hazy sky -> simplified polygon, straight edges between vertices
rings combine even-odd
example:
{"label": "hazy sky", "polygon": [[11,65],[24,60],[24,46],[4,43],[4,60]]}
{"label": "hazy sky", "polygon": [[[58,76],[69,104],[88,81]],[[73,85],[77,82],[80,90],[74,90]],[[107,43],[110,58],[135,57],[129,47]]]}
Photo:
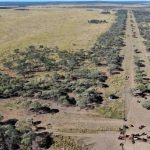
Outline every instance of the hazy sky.
{"label": "hazy sky", "polygon": [[0,0],[0,2],[4,2],[8,1],[12,2],[15,1],[13,2],[21,1],[19,2],[23,1],[25,2],[26,1],[37,1],[41,2],[48,1],[150,1],[150,0]]}
{"label": "hazy sky", "polygon": [[41,2],[54,1],[140,1],[138,2],[146,1],[150,1],[150,0],[0,0],[0,2],[38,2],[36,1]]}

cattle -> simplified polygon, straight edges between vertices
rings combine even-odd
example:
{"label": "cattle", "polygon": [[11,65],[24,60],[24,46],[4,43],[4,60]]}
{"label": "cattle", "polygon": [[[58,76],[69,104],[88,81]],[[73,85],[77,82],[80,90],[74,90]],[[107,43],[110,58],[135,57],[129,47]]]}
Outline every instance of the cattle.
{"label": "cattle", "polygon": [[142,138],[143,143],[144,142],[147,142],[147,139],[146,138]]}
{"label": "cattle", "polygon": [[144,132],[140,135],[143,136],[148,134]]}
{"label": "cattle", "polygon": [[140,126],[139,127],[140,130],[146,127],[147,126],[142,125]]}
{"label": "cattle", "polygon": [[120,136],[119,135],[118,140],[125,140],[125,136]]}
{"label": "cattle", "polygon": [[134,127],[134,125],[130,124],[130,127]]}
{"label": "cattle", "polygon": [[46,129],[45,127],[36,127],[35,131],[47,130]]}
{"label": "cattle", "polygon": [[37,126],[37,125],[41,124],[42,121],[34,121],[36,122],[32,122],[33,126]]}
{"label": "cattle", "polygon": [[123,128],[128,129],[130,128],[126,125],[123,125]]}

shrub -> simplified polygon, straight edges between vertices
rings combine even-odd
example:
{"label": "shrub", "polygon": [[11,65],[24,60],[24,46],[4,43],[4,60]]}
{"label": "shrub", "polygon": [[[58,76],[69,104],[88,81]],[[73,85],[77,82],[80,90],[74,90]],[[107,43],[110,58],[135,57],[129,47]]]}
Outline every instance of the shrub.
{"label": "shrub", "polygon": [[31,129],[32,126],[32,122],[30,122],[25,120],[21,120],[17,122],[16,125],[16,129],[22,133],[26,133],[32,131],[32,127]]}
{"label": "shrub", "polygon": [[142,105],[143,107],[149,110],[150,110],[150,100],[147,100],[143,102]]}
{"label": "shrub", "polygon": [[136,89],[142,91],[140,92],[145,92],[147,89],[147,85],[143,84],[144,83],[139,83],[136,87]]}
{"label": "shrub", "polygon": [[37,109],[42,107],[42,104],[36,101],[37,102],[32,102],[30,106],[30,108],[32,108]]}
{"label": "shrub", "polygon": [[32,101],[26,100],[25,100],[21,102],[21,106],[24,108],[30,108],[30,106],[32,103]]}
{"label": "shrub", "polygon": [[35,133],[33,131],[29,131],[31,132],[25,133],[23,134],[21,138],[21,143],[24,147],[24,149],[30,148],[28,147],[32,145],[32,142],[35,138]]}
{"label": "shrub", "polygon": [[78,101],[77,99],[77,106],[79,106],[81,108],[85,108],[88,103],[89,103],[87,97],[80,97]]}

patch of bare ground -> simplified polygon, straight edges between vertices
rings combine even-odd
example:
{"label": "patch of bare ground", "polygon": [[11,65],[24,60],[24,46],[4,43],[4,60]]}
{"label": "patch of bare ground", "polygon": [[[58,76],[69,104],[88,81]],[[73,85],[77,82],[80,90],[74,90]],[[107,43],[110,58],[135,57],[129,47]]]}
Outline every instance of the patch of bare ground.
{"label": "patch of bare ground", "polygon": [[87,145],[91,145],[93,147],[90,149],[95,150],[121,150],[121,147],[119,147],[119,143],[117,139],[118,133],[110,132],[104,132],[106,133],[101,133],[91,138],[84,138],[82,139],[85,144]]}
{"label": "patch of bare ground", "polygon": [[[41,121],[40,127],[46,127],[45,131],[52,132],[53,132],[54,136],[54,140],[56,140],[56,143],[49,149],[52,150],[56,150],[60,148],[64,148],[66,144],[67,149],[68,147],[69,149],[70,145],[74,145],[75,150],[80,149],[78,150],[83,150],[82,145],[85,149],[85,145],[88,149],[101,150],[98,148],[106,149],[113,150],[119,144],[113,144],[117,142],[116,141],[114,137],[117,137],[118,133],[118,129],[122,126],[123,122],[121,120],[111,119],[101,118],[95,111],[89,110],[90,111],[82,110],[78,109],[80,108],[72,107],[66,107],[68,108],[55,104],[57,103],[51,103],[47,101],[39,100],[32,100],[34,101],[38,101],[43,104],[48,106],[51,108],[60,110],[59,111],[59,113],[53,114],[41,114],[39,115],[35,113],[31,112],[26,108],[26,109],[22,107],[21,103],[24,99],[13,98],[12,99],[2,100],[1,101],[0,109],[2,114],[4,115],[4,120],[15,118],[19,120],[33,119],[36,123],[36,121]],[[64,141],[63,143],[61,140],[62,138]],[[115,147],[112,147],[112,145],[116,145]],[[74,150],[70,148],[69,150]]]}
{"label": "patch of bare ground", "polygon": [[37,115],[36,113],[32,113],[27,110],[22,108],[18,105],[17,104],[18,100],[11,100],[13,99],[5,101],[1,100],[1,105],[0,110],[1,108],[1,113],[4,114],[6,120],[7,119],[14,118],[19,119],[32,118],[36,121],[40,120],[43,123],[40,125],[47,127],[47,129],[56,132],[80,133],[97,133],[101,131],[113,131],[111,130],[118,131],[119,127],[121,127],[122,123],[122,121],[120,120],[112,119],[100,118],[98,114],[91,110],[89,111],[84,110],[80,110],[79,108],[72,107],[68,107],[68,108],[58,105],[50,103],[46,101],[41,100],[43,101],[38,100],[41,102],[51,107],[49,108],[58,109],[59,111],[60,112],[53,115],[51,114],[45,114]]}

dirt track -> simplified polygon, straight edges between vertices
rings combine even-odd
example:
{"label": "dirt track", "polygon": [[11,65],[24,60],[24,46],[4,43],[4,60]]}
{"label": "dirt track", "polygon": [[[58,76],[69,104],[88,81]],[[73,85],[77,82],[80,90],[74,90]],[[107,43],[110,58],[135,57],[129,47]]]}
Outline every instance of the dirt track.
{"label": "dirt track", "polygon": [[[127,35],[128,37],[126,39],[127,48],[128,48],[126,52],[127,58],[126,63],[129,68],[127,72],[127,75],[129,75],[128,86],[126,86],[126,91],[125,93],[126,97],[127,115],[127,123],[125,124],[133,124],[134,126],[134,128],[130,128],[128,132],[128,134],[139,133],[145,132],[149,134],[150,134],[150,114],[148,110],[144,109],[141,105],[142,104],[137,103],[137,100],[143,101],[145,99],[134,97],[132,96],[129,91],[133,88],[135,87],[134,76],[134,70],[135,66],[133,62],[134,52],[135,49],[139,49],[141,53],[140,52],[139,56],[144,62],[145,67],[143,68],[148,78],[150,77],[149,64],[148,58],[147,57],[148,55],[146,51],[145,47],[143,43],[143,40],[141,36],[136,22],[134,16],[132,12],[131,11],[131,16],[128,13],[127,30]],[[127,141],[125,144],[125,150],[137,150],[135,149],[142,150],[149,150],[150,148],[150,144],[148,143],[136,142],[138,143],[132,144],[132,143]],[[136,32],[136,37],[138,38],[133,38],[132,35],[133,33],[131,25],[131,18],[133,19],[134,32]],[[145,125],[147,127],[141,131],[137,128],[141,125]]]}

